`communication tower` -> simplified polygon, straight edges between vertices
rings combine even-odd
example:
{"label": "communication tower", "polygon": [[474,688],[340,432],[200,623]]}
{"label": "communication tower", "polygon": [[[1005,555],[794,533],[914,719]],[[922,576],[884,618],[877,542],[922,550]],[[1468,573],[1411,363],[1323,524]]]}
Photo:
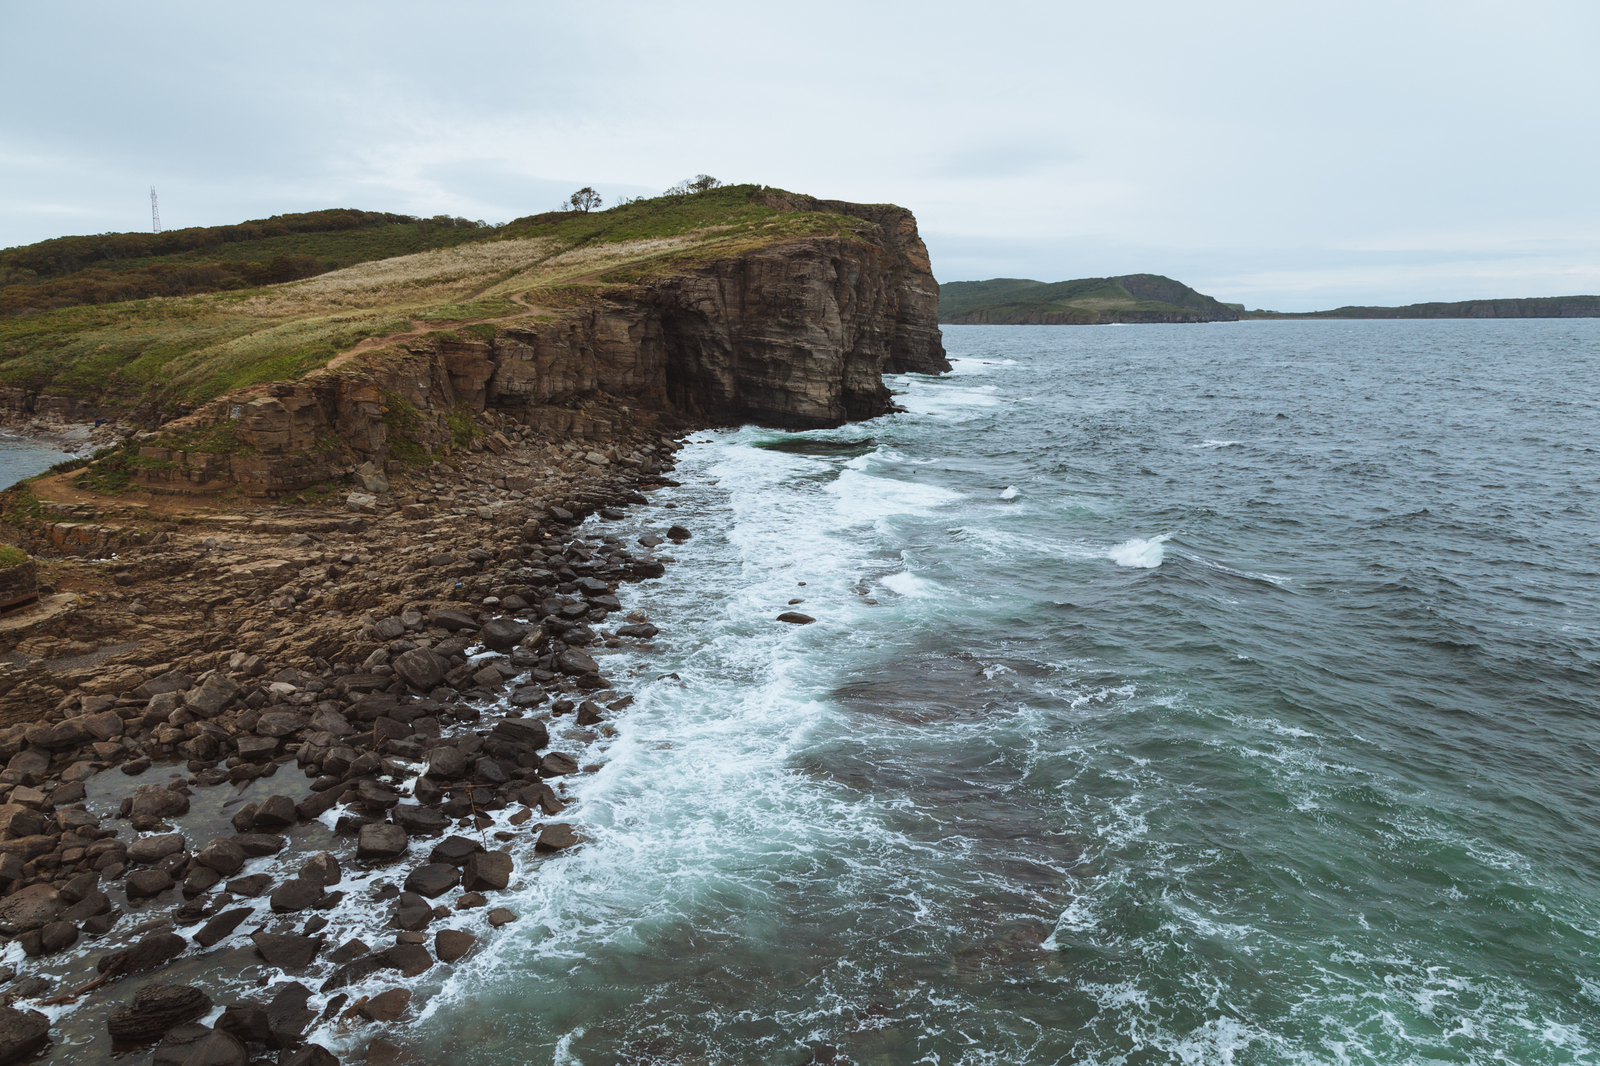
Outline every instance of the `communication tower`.
{"label": "communication tower", "polygon": [[162,230],[159,214],[156,189],[151,185],[150,192],[150,198],[152,210],[152,229],[154,234],[160,234]]}

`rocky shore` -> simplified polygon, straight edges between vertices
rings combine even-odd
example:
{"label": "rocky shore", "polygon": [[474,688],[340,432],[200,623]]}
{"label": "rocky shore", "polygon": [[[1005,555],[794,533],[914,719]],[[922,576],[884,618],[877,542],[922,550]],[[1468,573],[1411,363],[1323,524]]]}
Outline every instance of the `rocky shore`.
{"label": "rocky shore", "polygon": [[[425,467],[358,470],[355,488],[321,506],[199,510],[186,500],[137,519],[158,532],[108,558],[45,564],[46,605],[30,618],[0,619],[0,759],[0,978],[0,1060],[91,1061],[133,1051],[164,1064],[415,1062],[398,1031],[444,975],[518,920],[497,898],[584,840],[565,782],[598,769],[631,699],[607,677],[607,657],[657,635],[648,617],[624,610],[625,583],[660,577],[671,558],[657,551],[690,537],[667,505],[652,514],[647,491],[665,484],[678,443],[662,432],[634,428],[602,441],[562,442],[487,415],[472,447]],[[59,546],[60,525],[109,527],[130,504],[57,502],[23,531],[36,547]]]}

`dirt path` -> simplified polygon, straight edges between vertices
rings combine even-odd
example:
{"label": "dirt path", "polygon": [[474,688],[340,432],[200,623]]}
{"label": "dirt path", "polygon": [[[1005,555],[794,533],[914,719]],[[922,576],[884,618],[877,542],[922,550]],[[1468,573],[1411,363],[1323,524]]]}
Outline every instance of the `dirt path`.
{"label": "dirt path", "polygon": [[[413,320],[411,329],[364,339],[351,348],[335,356],[325,365],[324,370],[335,370],[348,363],[360,353],[387,346],[406,338],[420,336],[441,328],[437,320]],[[526,318],[535,315],[552,313],[546,309],[527,303],[524,294],[508,294],[506,297],[526,310],[514,314],[455,323],[459,325],[507,322]],[[481,292],[468,297],[467,302],[481,297]]]}

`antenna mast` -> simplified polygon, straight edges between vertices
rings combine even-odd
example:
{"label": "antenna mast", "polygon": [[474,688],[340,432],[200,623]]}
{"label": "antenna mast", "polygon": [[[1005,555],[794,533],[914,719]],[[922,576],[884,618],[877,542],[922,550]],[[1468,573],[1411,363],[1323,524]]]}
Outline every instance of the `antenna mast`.
{"label": "antenna mast", "polygon": [[159,235],[162,231],[159,213],[156,189],[151,185],[150,192],[150,197],[152,212],[152,232]]}

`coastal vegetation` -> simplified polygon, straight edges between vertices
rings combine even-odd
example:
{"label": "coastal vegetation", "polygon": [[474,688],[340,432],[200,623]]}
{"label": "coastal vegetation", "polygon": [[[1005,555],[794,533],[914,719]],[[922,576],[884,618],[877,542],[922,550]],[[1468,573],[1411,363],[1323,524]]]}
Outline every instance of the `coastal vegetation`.
{"label": "coastal vegetation", "polygon": [[[547,212],[492,228],[460,220],[415,220],[364,212],[319,212],[197,231],[68,238],[0,253],[0,264],[23,282],[0,289],[0,299],[28,293],[38,301],[0,313],[0,386],[64,396],[105,406],[192,405],[258,382],[296,379],[360,345],[402,344],[438,329],[480,333],[586,304],[617,290],[703,262],[806,236],[852,237],[872,224],[855,217],[789,209],[786,193],[756,185],[718,186],[629,202],[607,210]],[[133,279],[167,277],[178,268],[216,271],[218,291],[97,300],[71,298],[70,285],[91,285],[86,272]],[[36,306],[56,282],[69,285],[58,306]]]}
{"label": "coastal vegetation", "polygon": [[1089,278],[1050,283],[1026,279],[1001,278],[975,282],[953,282],[940,285],[939,322],[953,324],[1075,324],[1233,321],[1240,317],[1237,310],[1172,279],[1158,275],[1140,274],[1115,277]]}
{"label": "coastal vegetation", "polygon": [[1249,319],[1420,319],[1466,318],[1600,318],[1600,295],[1576,295],[1560,297],[1471,300],[1454,302],[1432,302],[1393,307],[1373,306],[1345,306],[1331,310],[1311,312],[1283,312],[1252,310],[1240,316]]}

